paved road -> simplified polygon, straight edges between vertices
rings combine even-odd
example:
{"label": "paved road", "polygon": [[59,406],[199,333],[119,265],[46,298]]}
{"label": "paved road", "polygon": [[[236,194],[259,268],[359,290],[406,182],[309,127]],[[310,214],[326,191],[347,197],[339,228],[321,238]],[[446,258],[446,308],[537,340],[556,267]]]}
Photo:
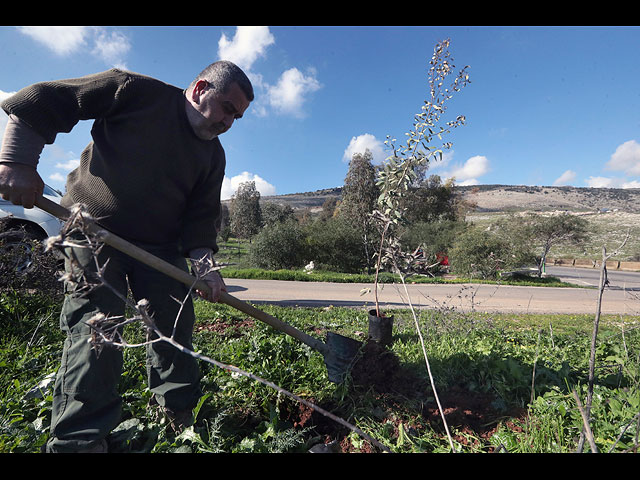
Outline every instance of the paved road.
{"label": "paved road", "polygon": [[[558,277],[565,282],[583,286],[590,286],[597,287],[599,284],[600,272],[600,268],[557,267],[551,266],[546,267],[546,274]],[[610,268],[607,273],[610,288],[632,290],[640,293],[640,273],[636,272],[612,270]]]}
{"label": "paved road", "polygon": [[[448,285],[408,285],[411,302],[417,307],[456,309],[462,311],[540,313],[596,313],[598,291],[593,288],[518,287],[489,285]],[[229,293],[242,300],[257,303],[270,303],[282,305],[315,306],[346,306],[361,307],[374,305],[374,293],[361,294],[362,289],[370,289],[372,284],[343,284],[256,280],[226,279]],[[603,297],[602,312],[609,314],[640,314],[640,292],[621,288],[610,288],[605,290]],[[386,308],[407,306],[407,298],[401,285],[385,285],[380,293],[379,298]]]}

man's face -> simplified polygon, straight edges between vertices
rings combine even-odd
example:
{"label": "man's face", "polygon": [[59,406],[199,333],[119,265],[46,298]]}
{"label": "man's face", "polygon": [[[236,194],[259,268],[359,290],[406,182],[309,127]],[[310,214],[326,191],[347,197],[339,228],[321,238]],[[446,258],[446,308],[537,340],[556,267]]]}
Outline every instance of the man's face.
{"label": "man's face", "polygon": [[191,123],[197,136],[206,140],[210,140],[229,130],[235,120],[242,117],[250,103],[238,85],[233,83],[224,94],[214,92],[206,81],[202,80],[195,85],[189,101],[196,113],[190,117]]}

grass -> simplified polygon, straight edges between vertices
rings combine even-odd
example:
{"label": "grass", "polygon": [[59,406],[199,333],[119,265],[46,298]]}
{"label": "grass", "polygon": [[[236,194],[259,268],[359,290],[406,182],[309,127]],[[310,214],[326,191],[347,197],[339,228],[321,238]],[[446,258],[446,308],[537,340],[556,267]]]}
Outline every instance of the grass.
{"label": "grass", "polygon": [[[442,401],[455,449],[462,452],[565,453],[575,451],[582,423],[571,392],[576,389],[584,403],[593,317],[589,315],[514,315],[425,311],[420,312],[419,322],[438,395]],[[368,358],[366,369],[385,375],[364,377],[354,374],[346,383],[338,385],[328,382],[323,357],[303,344],[224,305],[196,301],[195,347],[204,355],[258,375],[352,423],[394,452],[449,452],[450,447],[428,377],[413,319],[408,311],[398,310],[395,314],[393,346],[382,356]],[[118,452],[306,452],[314,445],[327,443],[344,452],[369,452],[377,449],[360,436],[261,383],[201,361],[203,397],[196,410],[197,422],[178,436],[149,412],[143,348],[125,349],[121,390],[125,403],[122,423],[108,438],[111,450]],[[63,340],[57,324],[60,300],[16,291],[4,291],[0,296],[0,447],[1,453],[38,452],[48,437],[51,402],[51,387],[44,387],[38,396],[31,390],[57,369]],[[599,451],[631,451],[638,442],[638,424],[640,373],[639,317],[604,316],[600,323],[592,428]],[[265,311],[322,340],[328,330],[364,341],[368,330],[366,312],[354,308],[291,308],[264,306]],[[142,339],[141,328],[129,326],[126,335]]]}

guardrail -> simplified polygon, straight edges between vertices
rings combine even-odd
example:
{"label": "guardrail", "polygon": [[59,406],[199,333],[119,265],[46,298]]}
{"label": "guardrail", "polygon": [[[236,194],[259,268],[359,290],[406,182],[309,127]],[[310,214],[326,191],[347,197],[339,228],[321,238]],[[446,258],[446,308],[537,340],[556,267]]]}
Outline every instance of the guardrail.
{"label": "guardrail", "polygon": [[[548,265],[561,266],[572,266],[582,268],[600,268],[603,260],[579,259],[553,259],[549,262],[547,262]],[[640,262],[621,261],[615,260],[609,260],[606,264],[607,269],[611,270],[640,271]]]}

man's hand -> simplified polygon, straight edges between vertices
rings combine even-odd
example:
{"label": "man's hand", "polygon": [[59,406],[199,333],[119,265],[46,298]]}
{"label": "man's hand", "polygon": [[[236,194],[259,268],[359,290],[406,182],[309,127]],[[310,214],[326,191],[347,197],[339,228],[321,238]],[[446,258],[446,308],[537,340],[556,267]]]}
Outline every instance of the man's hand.
{"label": "man's hand", "polygon": [[195,290],[202,299],[212,302],[218,302],[220,298],[220,291],[226,292],[226,286],[216,267],[211,249],[195,249],[190,252],[191,263],[195,274],[209,286],[210,291]]}
{"label": "man's hand", "polygon": [[28,209],[33,208],[36,199],[42,195],[44,188],[44,183],[37,171],[33,166],[17,163],[4,163],[0,165],[0,194],[3,200],[7,200],[16,205],[21,205]]}

